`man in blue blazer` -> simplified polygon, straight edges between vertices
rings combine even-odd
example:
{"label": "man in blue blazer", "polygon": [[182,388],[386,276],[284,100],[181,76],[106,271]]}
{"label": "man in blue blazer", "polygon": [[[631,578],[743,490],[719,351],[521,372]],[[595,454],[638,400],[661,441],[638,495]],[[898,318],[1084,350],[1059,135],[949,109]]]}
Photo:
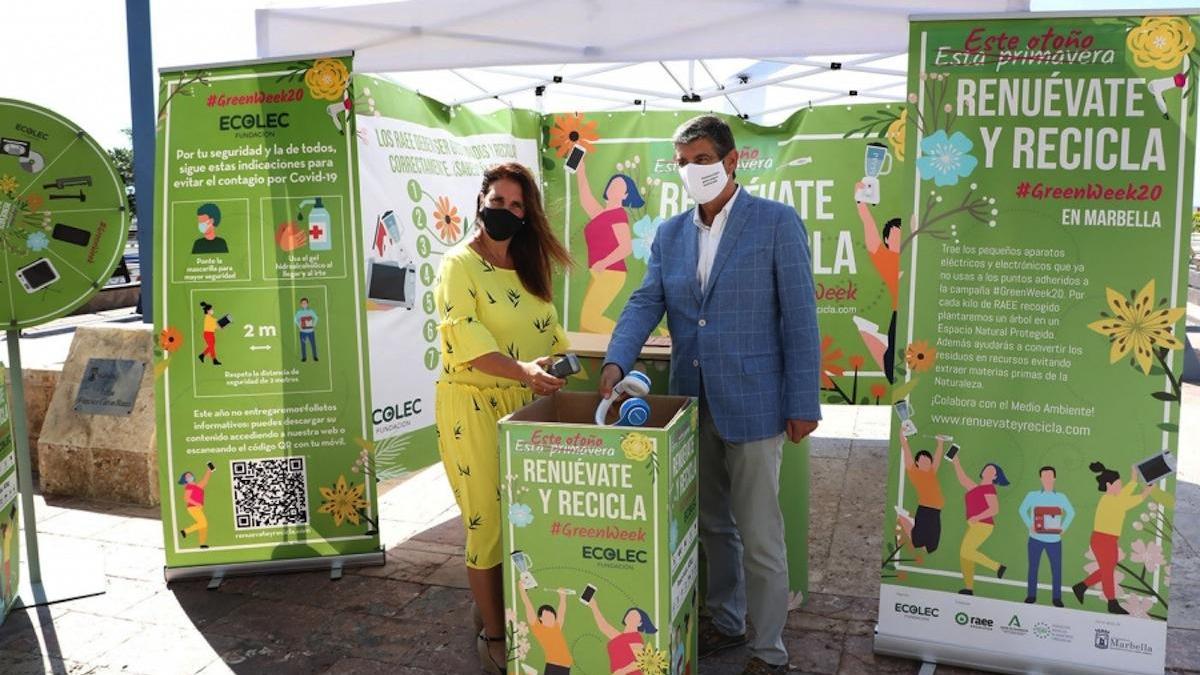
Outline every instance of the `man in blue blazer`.
{"label": "man in blue blazer", "polygon": [[786,621],[789,589],[784,528],[779,502],[779,471],[785,439],[798,442],[814,431],[820,418],[819,395],[820,350],[811,262],[804,227],[794,208],[750,195],[734,181],[738,157],[730,126],[715,116],[700,116],[682,125],[674,137],[676,158],[686,191],[699,206],[665,221],[657,230],[644,283],[627,302],[612,337],[599,387],[604,396],[632,368],[647,338],[665,314],[672,340],[671,393],[700,397],[700,534],[708,564],[706,603],[713,620],[701,629],[700,656],[746,643],[747,612],[756,630],[746,674],[786,672],[788,657],[781,635]]}

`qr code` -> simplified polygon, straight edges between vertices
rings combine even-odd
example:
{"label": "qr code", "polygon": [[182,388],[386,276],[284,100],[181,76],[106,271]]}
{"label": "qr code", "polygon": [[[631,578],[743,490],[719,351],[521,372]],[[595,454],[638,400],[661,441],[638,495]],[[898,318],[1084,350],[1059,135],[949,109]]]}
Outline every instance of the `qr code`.
{"label": "qr code", "polygon": [[302,525],[308,524],[308,507],[305,457],[288,457],[256,460],[239,460],[231,462],[235,525],[238,530],[257,528]]}

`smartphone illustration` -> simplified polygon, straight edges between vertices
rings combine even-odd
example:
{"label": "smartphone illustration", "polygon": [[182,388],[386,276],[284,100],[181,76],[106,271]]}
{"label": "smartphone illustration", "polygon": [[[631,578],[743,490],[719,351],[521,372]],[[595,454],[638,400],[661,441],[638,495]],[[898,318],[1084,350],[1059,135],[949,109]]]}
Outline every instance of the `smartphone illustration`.
{"label": "smartphone illustration", "polygon": [[954,460],[960,449],[960,445],[952,443],[945,456],[947,460]]}
{"label": "smartphone illustration", "polygon": [[90,240],[91,233],[86,230],[60,223],[56,223],[52,232],[52,237],[57,240],[83,247],[87,246]]}
{"label": "smartphone illustration", "polygon": [[591,584],[587,584],[580,597],[581,604],[589,605],[597,589]]}
{"label": "smartphone illustration", "polygon": [[20,269],[14,274],[27,293],[33,293],[48,286],[60,278],[59,274],[50,261],[46,258],[42,258]]}
{"label": "smartphone illustration", "polygon": [[576,171],[587,153],[584,148],[577,144],[572,149],[565,161],[565,166],[567,170],[573,173]]}

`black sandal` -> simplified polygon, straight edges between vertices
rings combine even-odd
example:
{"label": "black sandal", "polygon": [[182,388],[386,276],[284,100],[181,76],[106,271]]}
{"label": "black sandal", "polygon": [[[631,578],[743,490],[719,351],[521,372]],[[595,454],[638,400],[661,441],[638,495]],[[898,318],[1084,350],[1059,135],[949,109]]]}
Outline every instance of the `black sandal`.
{"label": "black sandal", "polygon": [[477,648],[481,666],[483,671],[492,675],[506,675],[507,671],[507,663],[497,663],[492,656],[489,648],[490,644],[498,642],[502,643],[506,641],[506,637],[502,635],[494,637],[487,636],[482,630],[477,636]]}

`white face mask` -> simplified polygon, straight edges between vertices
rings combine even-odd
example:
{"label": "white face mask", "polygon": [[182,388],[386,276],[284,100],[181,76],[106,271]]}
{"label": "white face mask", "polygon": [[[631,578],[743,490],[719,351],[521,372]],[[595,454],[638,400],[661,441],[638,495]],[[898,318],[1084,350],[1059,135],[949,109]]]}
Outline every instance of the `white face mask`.
{"label": "white face mask", "polygon": [[728,183],[729,177],[725,170],[724,163],[719,161],[712,164],[697,164],[691,163],[679,168],[679,173],[686,191],[697,204],[705,204],[714,200],[724,189]]}

